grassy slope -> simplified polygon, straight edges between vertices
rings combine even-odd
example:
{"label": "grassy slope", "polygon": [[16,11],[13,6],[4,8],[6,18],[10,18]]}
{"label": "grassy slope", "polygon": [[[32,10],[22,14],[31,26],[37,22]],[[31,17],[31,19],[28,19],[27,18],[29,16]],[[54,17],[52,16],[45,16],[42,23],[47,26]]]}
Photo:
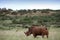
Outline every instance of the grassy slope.
{"label": "grassy slope", "polygon": [[47,39],[46,37],[44,38],[40,37],[42,36],[37,36],[37,38],[35,38],[31,35],[27,37],[25,36],[24,31],[28,30],[27,29],[23,29],[21,28],[17,31],[17,33],[15,29],[11,30],[0,30],[0,40],[55,40],[60,40],[60,30],[59,32],[60,28],[50,28],[49,33],[49,38]]}

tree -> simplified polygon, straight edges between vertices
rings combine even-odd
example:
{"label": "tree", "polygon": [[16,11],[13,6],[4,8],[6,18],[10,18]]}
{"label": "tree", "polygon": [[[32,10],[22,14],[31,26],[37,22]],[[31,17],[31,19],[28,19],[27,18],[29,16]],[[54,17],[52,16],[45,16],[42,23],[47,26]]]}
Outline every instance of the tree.
{"label": "tree", "polygon": [[15,15],[17,15],[17,13],[18,12],[14,11],[10,14]]}
{"label": "tree", "polygon": [[29,13],[33,12],[29,9],[26,11]]}
{"label": "tree", "polygon": [[8,9],[8,11],[14,11],[12,9]]}
{"label": "tree", "polygon": [[32,10],[35,14],[37,10],[35,9]]}

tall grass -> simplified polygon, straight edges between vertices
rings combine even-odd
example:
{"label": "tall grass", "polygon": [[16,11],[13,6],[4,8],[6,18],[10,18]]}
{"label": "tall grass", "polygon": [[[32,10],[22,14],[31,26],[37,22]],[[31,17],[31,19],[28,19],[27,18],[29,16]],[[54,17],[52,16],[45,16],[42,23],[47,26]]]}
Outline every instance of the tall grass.
{"label": "tall grass", "polygon": [[44,37],[43,39],[41,36],[38,36],[35,38],[31,35],[27,37],[24,33],[27,29],[23,28],[25,29],[21,28],[18,28],[20,29],[16,32],[16,29],[10,30],[0,30],[0,40],[60,40],[60,31],[59,33],[60,28],[50,28],[49,31],[49,38]]}

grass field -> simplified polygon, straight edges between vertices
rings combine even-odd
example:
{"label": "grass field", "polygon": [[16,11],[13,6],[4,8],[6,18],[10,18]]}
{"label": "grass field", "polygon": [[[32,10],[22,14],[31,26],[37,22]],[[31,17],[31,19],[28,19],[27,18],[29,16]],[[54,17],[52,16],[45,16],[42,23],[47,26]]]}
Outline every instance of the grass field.
{"label": "grass field", "polygon": [[38,36],[35,38],[31,35],[27,37],[26,37],[24,33],[27,29],[23,28],[20,28],[16,33],[16,29],[10,30],[0,30],[0,40],[60,40],[60,28],[50,28],[49,31],[49,38],[47,39],[46,37],[42,38],[41,36]]}

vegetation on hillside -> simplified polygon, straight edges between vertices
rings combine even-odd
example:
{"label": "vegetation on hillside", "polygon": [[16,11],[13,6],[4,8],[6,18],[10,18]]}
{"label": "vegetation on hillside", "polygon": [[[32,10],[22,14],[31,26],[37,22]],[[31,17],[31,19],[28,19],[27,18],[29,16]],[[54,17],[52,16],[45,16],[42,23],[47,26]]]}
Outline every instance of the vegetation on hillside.
{"label": "vegetation on hillside", "polygon": [[10,29],[16,27],[31,27],[31,25],[42,25],[40,24],[45,25],[48,27],[52,25],[56,27],[60,27],[60,10],[56,10],[46,9],[37,9],[29,10],[31,9],[26,10],[24,9],[18,10],[8,9],[4,8],[0,8],[0,29],[4,29],[7,28],[5,29],[9,28]]}

